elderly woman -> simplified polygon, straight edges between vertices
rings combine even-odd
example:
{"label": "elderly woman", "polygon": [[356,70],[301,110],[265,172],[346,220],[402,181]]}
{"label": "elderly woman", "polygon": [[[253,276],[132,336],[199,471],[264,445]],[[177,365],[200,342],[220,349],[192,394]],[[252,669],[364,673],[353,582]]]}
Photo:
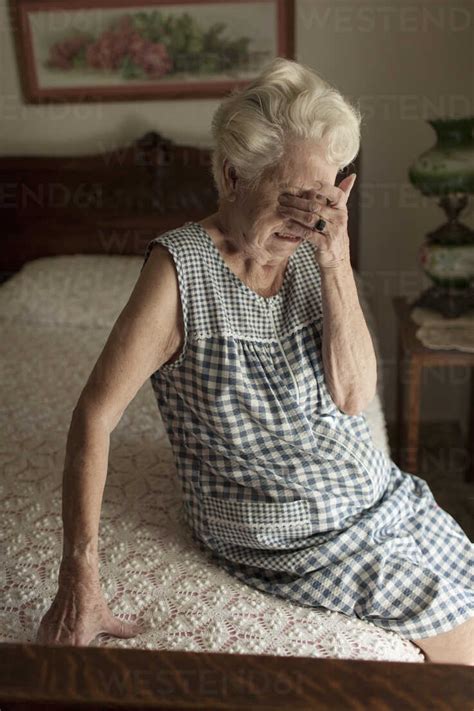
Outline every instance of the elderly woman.
{"label": "elderly woman", "polygon": [[249,585],[305,606],[326,608],[366,620],[413,640],[430,660],[474,664],[474,548],[455,520],[437,505],[425,481],[401,470],[374,444],[363,412],[376,393],[377,365],[372,342],[359,302],[349,255],[347,202],[356,177],[353,173],[334,186],[338,173],[354,159],[359,149],[361,115],[340,94],[306,66],[278,57],[247,88],[232,93],[219,105],[212,122],[214,140],[213,173],[219,194],[218,211],[199,222],[189,222],[152,240],[147,247],[143,267],[129,300],[121,313],[74,409],[67,444],[63,491],[64,544],[57,595],[40,624],[36,641],[87,645],[101,631],[124,638],[138,634],[141,627],[115,619],[101,593],[98,559],[98,529],[111,433],[142,384],[150,377],[174,453],[183,496],[183,509],[196,543],[227,571]]}

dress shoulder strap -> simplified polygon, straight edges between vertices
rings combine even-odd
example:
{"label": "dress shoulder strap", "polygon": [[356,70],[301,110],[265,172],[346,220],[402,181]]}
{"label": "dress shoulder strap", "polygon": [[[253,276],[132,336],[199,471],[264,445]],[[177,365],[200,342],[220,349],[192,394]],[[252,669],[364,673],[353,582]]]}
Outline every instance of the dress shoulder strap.
{"label": "dress shoulder strap", "polygon": [[215,275],[217,268],[212,259],[213,255],[208,246],[191,223],[186,223],[182,226],[168,231],[150,240],[146,247],[142,269],[145,264],[154,246],[160,244],[166,247],[172,258],[176,269],[184,322],[187,338],[193,338],[205,333],[213,332],[218,330],[216,321],[219,313],[222,309],[219,298],[219,286],[216,282]]}

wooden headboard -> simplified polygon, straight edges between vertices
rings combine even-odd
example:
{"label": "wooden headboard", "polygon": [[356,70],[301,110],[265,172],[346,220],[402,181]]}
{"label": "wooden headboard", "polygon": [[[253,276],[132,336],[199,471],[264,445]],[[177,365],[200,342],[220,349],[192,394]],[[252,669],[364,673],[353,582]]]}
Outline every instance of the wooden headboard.
{"label": "wooden headboard", "polygon": [[[144,255],[146,243],[153,237],[188,221],[200,220],[217,210],[217,194],[211,174],[211,149],[185,145],[179,145],[155,132],[149,132],[132,144],[88,156],[22,157],[0,157],[0,202],[2,209],[2,231],[0,255],[0,271],[5,277],[16,271],[27,261],[41,257],[79,253],[126,254]],[[349,198],[349,233],[351,240],[351,264],[358,269],[358,246],[360,154],[344,174],[357,171],[358,178]]]}

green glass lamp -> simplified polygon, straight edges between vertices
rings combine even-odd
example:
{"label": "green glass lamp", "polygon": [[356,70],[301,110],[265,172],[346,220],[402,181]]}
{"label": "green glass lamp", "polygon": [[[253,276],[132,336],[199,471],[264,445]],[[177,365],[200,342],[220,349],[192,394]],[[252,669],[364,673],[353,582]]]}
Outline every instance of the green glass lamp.
{"label": "green glass lamp", "polygon": [[474,231],[459,221],[460,214],[467,206],[470,194],[474,193],[474,116],[456,119],[433,119],[427,121],[435,129],[437,140],[434,146],[420,155],[409,168],[409,180],[423,195],[439,197],[438,204],[446,213],[447,221],[435,230],[427,234],[418,254],[420,267],[433,282],[433,286],[422,293],[410,306],[421,306],[435,309],[451,319],[474,307]]}

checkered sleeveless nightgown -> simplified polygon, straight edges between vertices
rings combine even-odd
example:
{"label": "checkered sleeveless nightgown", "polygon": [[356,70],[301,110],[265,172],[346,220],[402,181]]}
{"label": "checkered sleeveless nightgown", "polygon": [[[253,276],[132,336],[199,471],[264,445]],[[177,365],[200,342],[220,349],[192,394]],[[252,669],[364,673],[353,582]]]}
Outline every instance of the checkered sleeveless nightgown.
{"label": "checkered sleeveless nightgown", "polygon": [[366,620],[411,639],[428,637],[450,630],[474,615],[474,547],[456,521],[437,505],[425,480],[403,471],[374,445],[364,414],[349,416],[335,406],[325,383],[322,359],[323,320],[320,273],[311,243],[303,241],[289,259],[282,288],[275,296],[264,298],[247,287],[227,265],[208,232],[199,223],[189,222],[148,242],[143,265],[157,242],[167,247],[176,265],[185,329],[185,343],[176,361],[164,365],[150,377],[175,458],[183,497],[183,515],[198,546],[229,573],[253,587],[305,606],[325,608]]}

